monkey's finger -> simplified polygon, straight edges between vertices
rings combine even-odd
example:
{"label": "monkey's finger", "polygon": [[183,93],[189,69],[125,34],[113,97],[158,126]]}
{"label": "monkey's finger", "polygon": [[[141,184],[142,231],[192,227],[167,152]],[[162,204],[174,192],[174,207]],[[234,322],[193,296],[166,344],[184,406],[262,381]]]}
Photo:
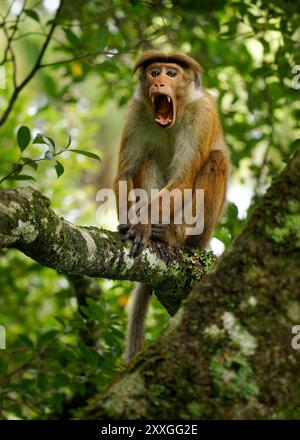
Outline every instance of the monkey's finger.
{"label": "monkey's finger", "polygon": [[139,247],[137,251],[137,255],[139,255],[142,251],[144,248],[145,244],[145,240],[144,236],[143,236],[140,242]]}
{"label": "monkey's finger", "polygon": [[131,239],[133,239],[135,236],[135,232],[133,230],[129,230],[121,237],[121,241],[125,241]]}
{"label": "monkey's finger", "polygon": [[129,223],[125,224],[119,224],[117,228],[118,232],[121,232],[119,233],[123,234],[129,230],[131,226],[131,224]]}
{"label": "monkey's finger", "polygon": [[134,258],[139,255],[143,247],[143,234],[141,233],[137,233],[134,239],[134,240],[129,256]]}
{"label": "monkey's finger", "polygon": [[118,230],[127,230],[131,227],[131,223],[127,223],[123,224],[121,222],[118,226]]}

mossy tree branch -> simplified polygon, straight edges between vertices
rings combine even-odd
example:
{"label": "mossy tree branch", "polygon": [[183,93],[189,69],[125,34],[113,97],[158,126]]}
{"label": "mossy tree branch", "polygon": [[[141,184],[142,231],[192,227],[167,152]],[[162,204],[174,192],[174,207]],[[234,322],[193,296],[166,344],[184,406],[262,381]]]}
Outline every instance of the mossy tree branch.
{"label": "mossy tree branch", "polygon": [[187,249],[181,250],[149,241],[146,247],[140,256],[134,259],[128,256],[130,243],[121,242],[121,236],[117,233],[93,227],[80,227],[72,224],[57,215],[49,207],[49,200],[37,191],[30,187],[0,191],[0,248],[16,248],[41,264],[55,269],[60,272],[70,275],[87,275],[93,277],[101,277],[111,279],[123,279],[144,282],[153,285],[159,299],[171,314],[176,311],[182,299],[186,297],[194,284],[201,279],[214,263],[215,258],[211,252],[203,252],[193,249]]}

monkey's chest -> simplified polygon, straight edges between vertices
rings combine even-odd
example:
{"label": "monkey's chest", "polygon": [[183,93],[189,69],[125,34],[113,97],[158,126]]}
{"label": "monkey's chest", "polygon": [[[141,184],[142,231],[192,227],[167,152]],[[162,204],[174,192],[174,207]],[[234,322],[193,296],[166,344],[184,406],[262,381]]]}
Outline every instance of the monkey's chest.
{"label": "monkey's chest", "polygon": [[170,137],[165,135],[159,138],[159,143],[154,143],[153,153],[153,157],[156,163],[156,165],[164,179],[168,177],[168,171],[174,155],[174,145],[171,140]]}
{"label": "monkey's chest", "polygon": [[159,150],[156,157],[156,162],[161,174],[165,177],[168,175],[168,170],[172,160],[173,154],[173,152],[171,148],[164,148]]}

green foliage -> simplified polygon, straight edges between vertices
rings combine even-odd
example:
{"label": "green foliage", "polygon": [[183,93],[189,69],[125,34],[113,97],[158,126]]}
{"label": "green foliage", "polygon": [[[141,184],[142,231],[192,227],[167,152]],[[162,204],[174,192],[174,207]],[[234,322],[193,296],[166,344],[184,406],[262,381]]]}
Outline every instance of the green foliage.
{"label": "green foliage", "polygon": [[17,134],[17,141],[19,146],[21,150],[22,153],[28,145],[31,139],[31,136],[29,128],[25,126],[21,126],[18,131]]}
{"label": "green foliage", "polygon": [[[13,414],[19,418],[32,418],[36,417],[47,418],[64,411],[69,415],[69,400],[73,398],[84,399],[89,390],[95,390],[106,384],[116,370],[122,350],[124,319],[124,311],[117,304],[124,292],[115,294],[113,287],[110,292],[112,300],[103,295],[95,300],[88,300],[83,314],[77,309],[73,290],[62,276],[58,276],[52,271],[41,267],[15,252],[8,257],[0,268],[1,278],[10,266],[10,282],[2,287],[1,303],[5,303],[9,316],[5,319],[1,317],[3,323],[7,329],[8,341],[8,350],[2,352],[0,364],[1,376],[0,380],[2,405],[1,412],[6,416]],[[91,348],[86,342],[88,336],[85,331],[93,323],[93,337],[97,341]],[[18,292],[18,296],[11,296],[11,288]],[[101,292],[103,283],[99,282]]]}
{"label": "green foliage", "polygon": [[[43,156],[35,159],[21,156],[23,152],[28,146],[31,139],[31,134],[29,128],[26,126],[22,126],[18,129],[17,136],[17,141],[21,151],[21,155],[20,155],[17,163],[12,165],[12,171],[7,175],[0,179],[0,184],[6,180],[35,180],[34,176],[20,174],[24,167],[28,166],[35,170],[37,170],[39,163],[45,160],[54,161],[55,158],[68,150],[69,151],[91,158],[96,159],[101,162],[99,155],[88,151],[74,149],[70,149],[71,143],[71,135],[66,146],[58,151],[57,152],[55,142],[51,137],[38,133],[31,143],[34,144],[41,144],[46,145],[47,149]],[[64,173],[64,166],[57,160],[55,160],[54,165],[58,178]]]}
{"label": "green foliage", "polygon": [[[139,53],[152,47],[166,51],[179,50],[195,57],[204,67],[203,84],[217,99],[225,135],[231,151],[232,171],[230,199],[226,213],[214,235],[227,247],[244,225],[248,206],[241,212],[242,188],[250,192],[248,214],[288,157],[299,144],[300,132],[298,123],[300,111],[299,90],[292,87],[295,66],[300,65],[299,40],[299,2],[202,1],[146,2],[122,0],[92,2],[65,0],[56,28],[38,67],[34,67],[55,15],[42,4],[27,0],[25,9],[17,16],[13,7],[6,19],[1,18],[0,36],[0,65],[4,67],[6,75],[5,88],[0,90],[0,188],[11,188],[32,182],[51,199],[51,206],[68,220],[80,224],[95,225],[95,195],[98,188],[110,186],[116,171],[117,146],[120,135],[123,110],[134,90],[137,78],[131,76],[131,66]],[[68,417],[96,391],[104,389],[120,366],[124,331],[125,307],[133,285],[128,282],[98,281],[100,295],[88,297],[84,304],[64,277],[31,261],[24,256],[12,251],[2,251],[0,258],[1,293],[0,298],[0,323],[7,329],[7,350],[0,353],[0,416],[4,418],[50,418]],[[228,357],[217,354],[211,364],[217,389],[230,399],[240,394],[247,399],[258,394],[247,361],[237,353]],[[168,320],[164,309],[153,301],[146,334],[146,342],[153,340]],[[198,418],[202,411],[197,402],[190,402],[189,412]],[[111,214],[103,222],[105,227],[116,225],[116,218]],[[3,0],[0,4],[1,16],[5,18],[9,3]],[[23,88],[18,89],[28,74],[32,75]]]}
{"label": "green foliage", "polygon": [[78,154],[84,155],[84,156],[96,159],[100,161],[101,163],[101,159],[100,158],[97,154],[87,151],[80,150],[76,149],[71,149],[69,150]]}
{"label": "green foliage", "polygon": [[31,9],[24,9],[24,13],[29,17],[38,22],[40,21],[38,13],[35,10]]}
{"label": "green foliage", "polygon": [[57,177],[60,177],[64,172],[64,167],[60,162],[56,160],[55,169],[57,173]]}

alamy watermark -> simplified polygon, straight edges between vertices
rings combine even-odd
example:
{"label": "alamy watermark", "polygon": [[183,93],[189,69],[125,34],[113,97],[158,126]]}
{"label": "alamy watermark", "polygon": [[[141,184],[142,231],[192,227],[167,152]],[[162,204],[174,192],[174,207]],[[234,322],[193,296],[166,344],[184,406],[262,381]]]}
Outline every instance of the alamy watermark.
{"label": "alamy watermark", "polygon": [[300,348],[300,325],[294,325],[292,328],[292,333],[296,335],[292,338],[291,345],[294,350],[299,350]]}
{"label": "alamy watermark", "polygon": [[5,89],[6,87],[6,71],[4,67],[2,66],[0,66],[0,89]]}
{"label": "alamy watermark", "polygon": [[0,349],[6,349],[6,331],[4,326],[2,325],[0,325]]}
{"label": "alamy watermark", "polygon": [[[204,226],[204,189],[185,189],[182,191],[178,188],[168,191],[165,187],[161,190],[152,188],[149,195],[144,189],[136,188],[128,191],[127,181],[120,181],[118,191],[119,220],[120,224],[166,224],[184,225],[186,235],[199,235],[203,232]],[[96,213],[96,219],[100,222],[103,215],[107,209],[113,207],[116,201],[116,197],[115,192],[111,189],[106,188],[98,191],[96,197],[96,201],[101,203]]]}
{"label": "alamy watermark", "polygon": [[292,88],[296,90],[299,90],[300,88],[300,65],[294,65],[292,68],[292,73],[297,74],[293,77],[292,82]]}

